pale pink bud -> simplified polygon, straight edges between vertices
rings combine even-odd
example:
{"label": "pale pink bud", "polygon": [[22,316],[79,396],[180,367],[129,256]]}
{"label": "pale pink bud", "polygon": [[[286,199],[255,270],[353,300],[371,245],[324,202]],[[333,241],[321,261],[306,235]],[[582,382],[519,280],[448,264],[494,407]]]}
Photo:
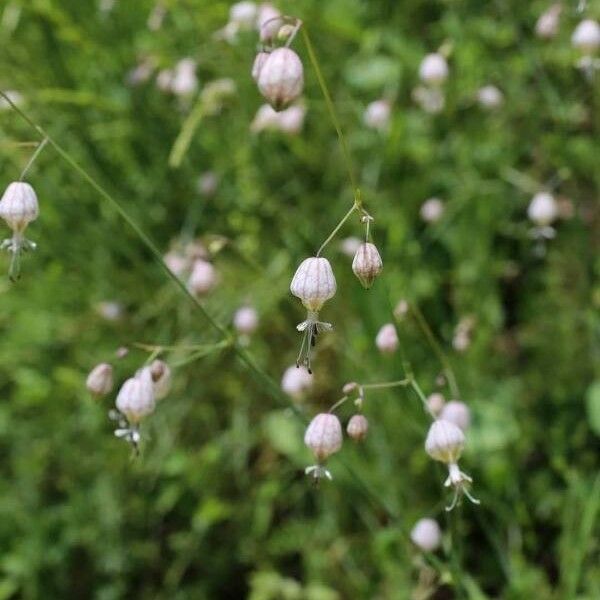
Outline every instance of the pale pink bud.
{"label": "pale pink bud", "polygon": [[363,118],[364,124],[373,129],[384,130],[388,127],[390,121],[391,109],[390,103],[386,100],[381,99],[370,103],[367,107],[364,113]]}
{"label": "pale pink bud", "polygon": [[355,382],[349,382],[343,385],[342,391],[345,395],[349,394],[358,388],[358,384]]}
{"label": "pale pink bud", "polygon": [[463,352],[467,350],[471,343],[471,337],[469,332],[461,330],[458,330],[453,337],[452,344],[455,350],[459,352]]}
{"label": "pale pink bud", "polygon": [[259,133],[264,130],[273,129],[277,129],[279,124],[278,114],[268,103],[260,106],[250,126],[251,133]]}
{"label": "pale pink bud", "polygon": [[259,72],[258,83],[259,90],[276,111],[281,110],[299,97],[302,91],[304,82],[302,62],[297,54],[289,48],[281,47],[271,52]]}
{"label": "pale pink bud", "polygon": [[328,260],[322,257],[311,257],[304,260],[299,266],[293,278],[290,286],[290,290],[293,295],[301,299],[302,303],[309,311],[318,312],[325,302],[330,299],[335,295],[337,287],[335,278],[330,264]]}
{"label": "pale pink bud", "polygon": [[595,20],[589,19],[585,19],[578,24],[572,35],[571,41],[573,46],[584,54],[594,54],[600,45],[600,26]]}
{"label": "pale pink bud", "polygon": [[39,216],[39,208],[36,194],[32,186],[25,182],[18,181],[10,183],[0,200],[0,217],[4,219],[14,233],[22,233],[30,222],[34,221]]}
{"label": "pale pink bud", "polygon": [[124,309],[122,305],[118,302],[114,301],[103,301],[96,304],[96,309],[98,313],[101,317],[107,321],[114,322],[118,321],[123,318],[124,313]]}
{"label": "pale pink bud", "polygon": [[359,441],[363,440],[366,436],[368,431],[369,425],[367,418],[361,414],[357,414],[352,416],[347,425],[347,432],[350,437],[355,441]]}
{"label": "pale pink bud", "polygon": [[558,216],[558,209],[556,201],[553,195],[548,192],[541,191],[535,194],[528,207],[528,217],[537,225],[541,227],[550,225]]}
{"label": "pale pink bud", "polygon": [[229,16],[229,21],[238,24],[241,29],[251,29],[254,27],[257,16],[257,7],[255,3],[250,1],[242,1],[234,4],[230,7]]}
{"label": "pale pink bud", "polygon": [[154,397],[157,401],[162,399],[167,396],[170,391],[172,382],[172,375],[171,370],[167,363],[161,360],[157,359],[150,364],[150,372],[153,384]]}
{"label": "pale pink bud", "polygon": [[421,207],[420,211],[420,215],[423,220],[428,223],[434,223],[440,220],[444,213],[445,208],[443,202],[438,198],[430,198],[425,201]]}
{"label": "pale pink bud", "polygon": [[94,396],[103,396],[111,392],[113,387],[113,369],[111,365],[107,363],[100,363],[93,368],[86,380],[86,387]]}
{"label": "pale pink bud", "polygon": [[422,109],[429,114],[437,114],[442,111],[445,105],[445,98],[443,93],[439,87],[418,86],[413,90],[412,95],[413,99],[417,102]]}
{"label": "pale pink bud", "polygon": [[444,407],[445,401],[443,394],[437,393],[433,393],[427,397],[427,408],[431,414],[437,417],[441,412]]}
{"label": "pale pink bud", "polygon": [[367,242],[361,244],[357,250],[352,263],[352,270],[357,277],[364,288],[369,289],[372,285],[376,277],[381,273],[383,266],[381,257],[375,245],[371,243]]}
{"label": "pale pink bud", "polygon": [[170,69],[163,69],[158,72],[156,79],[156,84],[159,90],[163,92],[167,92],[171,90],[171,84],[174,77],[174,72]]}
{"label": "pale pink bud", "polygon": [[562,10],[562,6],[558,3],[553,5],[539,17],[536,23],[535,31],[537,36],[543,39],[548,39],[554,37],[558,32],[560,21],[560,14]]}
{"label": "pale pink bud", "polygon": [[405,317],[409,310],[409,305],[407,301],[403,299],[396,304],[393,313],[395,318],[399,320]]}
{"label": "pale pink bud", "polygon": [[394,353],[397,349],[399,345],[399,342],[395,326],[391,322],[381,327],[376,337],[375,343],[380,352],[385,353]]}
{"label": "pale pink bud", "polygon": [[306,368],[302,366],[296,367],[295,365],[288,368],[284,373],[281,383],[282,390],[287,394],[294,398],[299,398],[308,390],[313,386],[313,378]]}
{"label": "pale pink bud", "polygon": [[215,269],[212,264],[202,259],[198,259],[194,263],[191,274],[188,281],[188,288],[196,295],[202,295],[207,293],[213,289],[217,283],[217,274]]}
{"label": "pale pink bud", "polygon": [[118,394],[116,400],[116,407],[127,419],[130,423],[135,425],[144,417],[152,413],[155,408],[155,402],[152,379],[149,370],[143,369],[140,374],[125,381]]}
{"label": "pale pink bud", "polygon": [[240,308],[234,313],[233,323],[236,330],[241,334],[251,335],[258,326],[258,315],[256,310],[250,306],[245,306]]}
{"label": "pale pink bud", "polygon": [[503,102],[503,94],[495,85],[486,85],[478,90],[477,95],[477,99],[479,103],[483,108],[491,110],[495,109],[501,106]]}
{"label": "pale pink bud", "polygon": [[281,13],[272,5],[268,3],[264,3],[259,6],[257,21],[257,26],[261,42],[268,42],[276,37],[282,24]]}
{"label": "pale pink bud", "polygon": [[441,85],[448,78],[448,66],[445,57],[438,53],[430,53],[425,56],[421,63],[419,70],[419,76],[424,83],[430,85]]}
{"label": "pale pink bud", "polygon": [[441,545],[441,530],[436,520],[429,518],[422,518],[416,523],[411,532],[410,536],[413,543],[420,549],[427,552],[435,551]]}
{"label": "pale pink bud", "polygon": [[431,425],[426,438],[425,447],[426,451],[434,460],[449,464],[454,464],[458,462],[465,444],[465,437],[462,430],[456,424],[443,420],[436,420]]}
{"label": "pale pink bud", "polygon": [[306,110],[303,106],[298,104],[287,107],[288,108],[276,114],[278,115],[278,129],[284,133],[292,135],[298,134],[302,129],[304,121]]}
{"label": "pale pink bud", "polygon": [[470,411],[466,404],[460,401],[452,400],[444,405],[439,416],[440,419],[447,421],[456,425],[464,432],[466,432],[470,424],[471,418]]}
{"label": "pale pink bud", "polygon": [[342,430],[340,421],[336,415],[329,413],[322,413],[315,416],[309,425],[305,433],[304,440],[305,445],[311,449],[317,461],[322,462],[331,455],[340,450],[342,443]]}
{"label": "pale pink bud", "polygon": [[178,277],[180,277],[184,274],[188,267],[188,260],[183,255],[176,251],[170,251],[164,255],[163,259],[168,269],[174,274]]}
{"label": "pale pink bud", "polygon": [[175,67],[173,77],[170,84],[170,89],[175,95],[182,96],[187,96],[192,94],[197,90],[198,82],[196,75],[196,62],[190,58],[184,58],[177,63]]}

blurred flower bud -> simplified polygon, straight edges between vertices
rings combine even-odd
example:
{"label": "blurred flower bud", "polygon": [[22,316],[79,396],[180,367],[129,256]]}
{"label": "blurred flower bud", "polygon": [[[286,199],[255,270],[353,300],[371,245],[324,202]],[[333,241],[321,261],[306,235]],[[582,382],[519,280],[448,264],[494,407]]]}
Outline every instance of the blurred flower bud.
{"label": "blurred flower bud", "polygon": [[39,208],[36,194],[32,186],[25,182],[17,181],[9,184],[0,201],[0,217],[5,220],[12,231],[16,234],[21,234],[30,222],[34,221],[39,216]]}
{"label": "blurred flower bud", "polygon": [[444,213],[445,208],[443,202],[438,198],[430,198],[423,203],[420,210],[420,215],[423,220],[428,223],[435,223],[441,219]]}
{"label": "blurred flower bud", "polygon": [[253,28],[255,24],[257,16],[257,7],[255,3],[250,1],[242,1],[234,4],[230,7],[229,16],[229,22],[235,23],[242,29],[248,30]]}
{"label": "blurred flower bud", "polygon": [[460,428],[464,432],[466,432],[470,424],[471,418],[470,411],[466,404],[460,401],[452,400],[444,405],[439,415],[439,418],[445,421],[452,423]]}
{"label": "blurred flower bud", "polygon": [[369,425],[367,418],[361,414],[356,414],[352,416],[347,425],[347,432],[350,438],[356,441],[362,441],[366,436],[368,431]]}
{"label": "blurred flower bud", "polygon": [[409,308],[409,304],[406,300],[402,299],[396,305],[393,312],[394,316],[398,321],[404,318],[408,312]]}
{"label": "blurred flower bud", "polygon": [[184,255],[174,250],[172,250],[163,256],[163,260],[168,268],[172,273],[178,277],[182,277],[188,269],[188,261]]}
{"label": "blurred flower bud", "polygon": [[118,394],[116,400],[116,408],[126,417],[130,424],[134,425],[140,422],[142,418],[152,413],[155,408],[155,402],[152,379],[149,370],[143,370],[139,375],[125,381]]}
{"label": "blurred flower bud", "polygon": [[538,19],[536,23],[535,30],[537,36],[543,39],[549,39],[557,35],[560,23],[560,14],[562,10],[562,7],[558,2],[546,10]]}
{"label": "blurred flower bud", "polygon": [[528,207],[528,216],[530,220],[534,222],[537,226],[542,227],[550,225],[558,216],[558,209],[556,201],[553,195],[548,192],[543,191],[535,194]]}
{"label": "blurred flower bud", "polygon": [[207,293],[215,287],[218,279],[216,271],[213,265],[207,261],[199,259],[194,262],[191,274],[188,281],[188,287],[193,294],[198,295],[202,295]]}
{"label": "blurred flower bud", "polygon": [[399,345],[399,342],[395,326],[391,322],[381,327],[376,337],[375,343],[380,352],[385,353],[394,353],[397,349]]}
{"label": "blurred flower bud", "polygon": [[456,424],[443,420],[436,420],[431,425],[426,438],[425,447],[427,453],[435,460],[448,464],[457,463],[462,453],[465,442],[465,438],[463,432]]}
{"label": "blurred flower bud", "polygon": [[376,277],[381,273],[383,266],[381,257],[375,245],[371,243],[367,242],[361,244],[357,250],[352,263],[352,270],[364,288],[369,289],[372,285]]}
{"label": "blurred flower bud", "polygon": [[311,257],[306,259],[299,265],[290,285],[290,290],[293,295],[301,299],[302,303],[309,311],[318,312],[326,301],[330,299],[335,295],[337,287],[335,278],[330,263],[326,258],[320,257]]}
{"label": "blurred flower bud", "polygon": [[93,368],[86,380],[86,387],[93,395],[98,397],[106,395],[112,391],[113,385],[113,369],[111,365],[107,363],[100,363]]}
{"label": "blurred flower bud", "polygon": [[248,335],[252,334],[258,326],[258,315],[256,310],[250,306],[242,306],[234,314],[233,322],[234,326],[238,333]]}
{"label": "blurred flower bud", "polygon": [[304,443],[313,453],[317,461],[321,463],[331,455],[339,451],[342,445],[342,430],[340,421],[336,415],[329,413],[320,413],[313,418],[306,430],[304,438]]}
{"label": "blurred flower bud", "polygon": [[197,185],[198,192],[202,195],[206,197],[210,197],[214,195],[218,189],[219,179],[218,175],[213,171],[206,171],[200,175],[198,180]]}
{"label": "blurred flower bud", "polygon": [[343,253],[350,258],[354,258],[355,254],[362,243],[361,239],[357,237],[348,237],[341,240],[340,244],[340,248]]}
{"label": "blurred flower bud", "polygon": [[349,394],[358,388],[358,384],[355,382],[349,382],[343,385],[342,391],[345,395]]}
{"label": "blurred flower bud", "polygon": [[282,110],[299,97],[302,91],[304,82],[302,64],[298,55],[291,49],[284,47],[280,47],[270,53],[261,68],[258,79],[258,87],[262,94],[276,111]]}
{"label": "blurred flower bud", "polygon": [[125,358],[128,354],[129,353],[129,349],[125,346],[121,346],[115,351],[115,355],[117,359],[121,359]]}
{"label": "blurred flower bud", "polygon": [[100,317],[108,321],[112,322],[116,322],[122,319],[124,315],[124,310],[123,306],[119,302],[113,301],[101,301],[96,306],[96,310]]}
{"label": "blurred flower bud", "polygon": [[384,99],[380,99],[369,104],[366,109],[363,116],[363,120],[366,126],[374,129],[383,130],[387,129],[389,125],[391,113],[391,107],[390,102]]}
{"label": "blurred flower bud", "polygon": [[298,134],[302,129],[304,121],[306,110],[301,104],[295,104],[276,114],[278,115],[278,127],[281,132],[292,135]]}
{"label": "blurred flower bud", "polygon": [[159,90],[163,92],[167,92],[171,90],[171,85],[174,75],[173,70],[169,69],[163,69],[158,72],[156,79],[156,84]]}
{"label": "blurred flower bud", "polygon": [[571,42],[573,46],[582,53],[588,55],[594,54],[600,46],[600,26],[595,20],[589,19],[585,19],[578,24],[573,33],[571,38]]}
{"label": "blurred flower bud", "polygon": [[269,42],[276,37],[280,29],[282,23],[281,14],[274,6],[269,3],[264,3],[259,6],[257,21],[257,25],[260,41],[264,43]]}
{"label": "blurred flower bud", "polygon": [[448,67],[445,57],[438,53],[430,53],[425,56],[420,65],[419,70],[420,79],[427,85],[440,85],[444,83],[448,76]]}
{"label": "blurred flower bud", "polygon": [[296,399],[298,399],[308,390],[313,386],[313,378],[306,368],[303,365],[298,367],[294,365],[286,369],[282,378],[281,385],[283,391],[287,394]]}
{"label": "blurred flower bud", "polygon": [[429,518],[422,518],[416,523],[411,532],[410,536],[413,543],[421,550],[427,552],[433,552],[441,545],[441,530],[436,520]]}
{"label": "blurred flower bud", "polygon": [[188,96],[194,93],[198,87],[198,81],[196,75],[196,62],[190,58],[184,58],[177,63],[174,70],[173,76],[170,83],[170,89],[176,96]]}
{"label": "blurred flower bud", "polygon": [[433,114],[437,114],[441,112],[445,105],[445,97],[442,91],[436,87],[418,86],[413,90],[412,95],[414,100],[426,113]]}
{"label": "blurred flower bud", "polygon": [[480,88],[477,93],[477,99],[479,103],[483,108],[491,110],[495,109],[501,106],[503,102],[503,94],[495,85],[487,85]]}
{"label": "blurred flower bud", "polygon": [[444,397],[441,393],[433,393],[427,397],[427,407],[429,411],[433,416],[437,417],[441,412],[444,407],[445,401]]}

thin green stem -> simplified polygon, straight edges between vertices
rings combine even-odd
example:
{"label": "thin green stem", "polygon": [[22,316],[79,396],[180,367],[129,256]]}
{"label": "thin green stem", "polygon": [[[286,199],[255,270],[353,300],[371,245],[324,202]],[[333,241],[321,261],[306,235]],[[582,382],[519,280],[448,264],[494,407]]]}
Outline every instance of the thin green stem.
{"label": "thin green stem", "polygon": [[349,396],[344,396],[336,402],[331,406],[328,412],[332,414],[335,410],[349,399]]}
{"label": "thin green stem", "polygon": [[21,174],[18,181],[23,181],[26,174],[37,158],[44,148],[48,142],[48,138],[47,137],[42,140],[41,144],[39,142],[35,151],[26,165]]}
{"label": "thin green stem", "polygon": [[362,208],[362,202],[359,188],[355,177],[353,165],[347,142],[342,130],[331,96],[324,78],[309,35],[305,25],[301,29],[303,37],[311,63],[315,71],[319,85],[325,99],[328,110],[339,140],[344,160],[353,192],[355,205],[359,208]]}
{"label": "thin green stem", "polygon": [[448,381],[449,386],[454,399],[460,399],[460,393],[454,372],[449,361],[420,310],[417,305],[411,303],[410,307],[416,319],[418,324],[428,341],[435,354],[442,365],[444,373]]}
{"label": "thin green stem", "polygon": [[359,384],[359,387],[363,389],[383,389],[397,387],[403,387],[411,385],[413,380],[409,377],[404,379],[390,382],[375,383],[369,384]]}
{"label": "thin green stem", "polygon": [[323,250],[335,236],[344,224],[357,209],[357,205],[353,204],[352,208],[347,212],[328,237],[322,244],[318,250],[316,255],[318,258]]}

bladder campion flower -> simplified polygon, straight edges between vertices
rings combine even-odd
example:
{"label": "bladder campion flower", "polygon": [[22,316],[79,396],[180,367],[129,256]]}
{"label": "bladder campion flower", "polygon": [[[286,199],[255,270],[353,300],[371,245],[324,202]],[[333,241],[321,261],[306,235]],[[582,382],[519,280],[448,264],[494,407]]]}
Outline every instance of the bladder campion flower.
{"label": "bladder campion flower", "polygon": [[368,127],[382,131],[388,128],[391,114],[391,106],[389,100],[381,99],[371,102],[367,107],[363,115],[363,121],[367,127]]}
{"label": "bladder campion flower", "polygon": [[252,334],[258,326],[258,313],[252,306],[243,306],[236,311],[233,318],[233,324],[238,333],[246,335]]}
{"label": "bladder campion flower", "polygon": [[410,537],[413,543],[420,549],[427,552],[433,552],[441,545],[441,530],[436,520],[429,518],[422,518],[417,521],[410,533]]}
{"label": "bladder campion flower", "polygon": [[323,477],[332,478],[330,473],[322,464],[329,456],[339,451],[342,445],[342,431],[341,424],[337,416],[331,413],[320,413],[314,417],[308,426],[305,433],[304,440],[305,445],[312,451],[318,463],[305,469],[305,473],[313,476],[316,481]]}
{"label": "bladder campion flower", "polygon": [[573,33],[571,39],[572,45],[584,55],[591,55],[595,53],[600,46],[600,26],[595,20],[589,19],[585,19],[578,24]]}
{"label": "bladder campion flower", "polygon": [[478,505],[480,501],[471,496],[467,488],[472,481],[470,477],[459,469],[458,462],[464,447],[465,437],[461,429],[456,425],[444,420],[435,420],[430,427],[425,443],[426,452],[435,460],[447,464],[449,469],[449,475],[444,484],[447,488],[451,485],[454,489],[454,496],[452,502],[445,510],[451,511],[456,505],[463,493],[472,502]]}
{"label": "bladder campion flower", "polygon": [[347,425],[346,430],[348,434],[353,440],[358,441],[362,441],[366,436],[368,432],[369,426],[368,420],[364,415],[360,414],[354,414],[350,419]]}
{"label": "bladder campion flower", "polygon": [[297,54],[289,48],[281,47],[271,52],[260,67],[257,84],[261,93],[276,111],[282,110],[299,97],[302,92],[304,82],[302,62]]}
{"label": "bladder campion flower", "polygon": [[369,289],[372,285],[375,279],[381,272],[383,268],[382,259],[376,246],[369,242],[361,244],[357,250],[353,260],[352,267],[353,271],[365,289]]}
{"label": "bladder campion flower", "polygon": [[528,209],[528,218],[540,227],[547,227],[558,217],[558,209],[556,201],[553,195],[548,192],[542,191],[535,194],[530,203]]}
{"label": "bladder campion flower", "polygon": [[460,428],[465,433],[469,427],[471,419],[470,411],[467,405],[461,401],[452,400],[445,404],[439,413],[439,418],[454,424]]}
{"label": "bladder campion flower", "polygon": [[335,295],[337,287],[335,277],[329,261],[322,257],[311,257],[304,260],[297,269],[290,286],[291,293],[300,299],[308,311],[306,320],[298,324],[297,329],[304,334],[297,361],[298,365],[302,364],[306,366],[311,374],[311,349],[315,344],[318,333],[332,329],[332,324],[319,321],[319,312],[325,302]]}
{"label": "bladder campion flower", "polygon": [[113,387],[113,369],[111,365],[107,363],[100,363],[93,368],[86,380],[86,387],[94,396],[99,397],[103,396],[111,392]]}
{"label": "bladder campion flower", "polygon": [[194,263],[188,282],[189,289],[196,295],[206,294],[214,288],[218,279],[216,271],[213,265],[209,262],[202,259],[198,259]]}
{"label": "bladder campion flower", "polygon": [[560,23],[560,14],[562,10],[562,7],[560,3],[556,3],[546,10],[537,20],[535,28],[535,32],[537,36],[543,39],[549,39],[557,35]]}
{"label": "bladder campion flower", "polygon": [[376,337],[375,343],[380,352],[390,354],[395,352],[398,348],[399,342],[395,326],[391,322],[381,327]]}
{"label": "bladder campion flower", "polygon": [[420,65],[419,70],[419,75],[424,84],[431,85],[440,85],[444,83],[448,76],[448,66],[445,57],[439,53],[430,53],[425,56]]}
{"label": "bladder campion flower", "polygon": [[284,392],[294,398],[297,399],[301,398],[304,393],[312,387],[313,383],[313,379],[311,375],[305,367],[295,365],[286,369],[283,375],[281,383],[281,387]]}

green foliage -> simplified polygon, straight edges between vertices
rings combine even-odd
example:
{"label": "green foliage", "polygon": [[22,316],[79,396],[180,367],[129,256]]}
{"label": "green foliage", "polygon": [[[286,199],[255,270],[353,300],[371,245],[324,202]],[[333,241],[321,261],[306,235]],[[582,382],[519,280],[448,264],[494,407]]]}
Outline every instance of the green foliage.
{"label": "green foliage", "polygon": [[[251,134],[248,126],[262,101],[250,76],[257,34],[242,32],[234,45],[213,37],[226,23],[230,3],[204,0],[167,0],[164,24],[155,32],[146,27],[152,0],[119,0],[104,13],[93,0],[7,0],[0,5],[0,90],[19,90],[23,108],[120,204],[163,253],[198,236],[212,251],[221,282],[203,306],[229,333],[233,311],[247,301],[258,309],[262,323],[240,356],[217,332],[165,274],[137,233],[49,144],[27,174],[40,199],[40,217],[27,231],[40,248],[24,258],[20,282],[0,281],[0,449],[0,598],[225,598],[331,600],[339,598],[404,599],[435,590],[433,598],[592,599],[600,597],[598,546],[600,400],[599,395],[600,320],[598,80],[588,81],[574,65],[577,56],[568,39],[580,16],[565,6],[558,38],[542,42],[532,33],[545,2],[301,0],[279,6],[304,20],[345,132],[366,207],[376,220],[371,231],[384,259],[384,273],[369,292],[362,289],[336,239],[325,250],[338,279],[338,292],[322,313],[336,328],[318,341],[314,390],[302,402],[293,402],[277,390],[282,373],[295,359],[303,310],[287,289],[296,264],[316,250],[351,205],[352,195],[340,147],[301,35],[293,43],[305,66],[307,119],[301,135]],[[435,466],[422,450],[428,419],[413,391],[402,387],[368,394],[365,407],[371,430],[364,445],[349,444],[329,464],[335,479],[315,491],[302,474],[311,457],[301,441],[306,420],[338,399],[345,381],[391,381],[404,377],[401,355],[381,356],[374,347],[374,337],[401,298],[420,308],[449,361],[474,416],[463,461],[482,506],[464,505],[450,517],[445,516],[444,470]],[[119,384],[143,364],[150,354],[135,344],[177,346],[163,355],[174,367],[174,389],[143,426],[142,456],[134,460],[106,415],[115,397],[93,401],[85,391],[85,374],[100,361],[113,362]],[[36,132],[10,110],[0,110],[0,188],[19,177],[38,140]],[[445,110],[427,115],[412,99],[421,58],[443,44],[450,51]],[[442,365],[411,312],[398,323],[402,349],[426,395],[436,390]],[[557,237],[541,245],[531,238],[526,209],[533,193],[550,182],[574,207],[573,217],[556,222]],[[197,60],[200,92],[186,103],[157,89],[155,75],[187,55]],[[433,557],[421,558],[407,537],[414,522],[425,515],[438,518],[444,530],[444,548]],[[386,134],[367,129],[361,120],[365,106],[385,94],[393,98],[392,121]],[[219,109],[202,110],[201,90],[218,78],[232,78],[238,91]],[[503,91],[504,105],[485,112],[475,101],[477,89],[492,82]],[[418,216],[422,202],[433,195],[446,201],[444,218],[426,226]],[[454,328],[465,316],[474,318],[471,344],[462,354],[452,347]],[[155,62],[151,79],[130,86],[128,72],[148,56]],[[197,192],[197,177],[208,170],[219,175],[218,191],[211,198]],[[114,322],[101,318],[96,306],[109,299],[124,306],[124,318]],[[340,235],[362,235],[358,218],[351,218]],[[585,14],[600,18],[600,4],[589,1]],[[126,358],[114,358],[121,345],[130,348]]]}

